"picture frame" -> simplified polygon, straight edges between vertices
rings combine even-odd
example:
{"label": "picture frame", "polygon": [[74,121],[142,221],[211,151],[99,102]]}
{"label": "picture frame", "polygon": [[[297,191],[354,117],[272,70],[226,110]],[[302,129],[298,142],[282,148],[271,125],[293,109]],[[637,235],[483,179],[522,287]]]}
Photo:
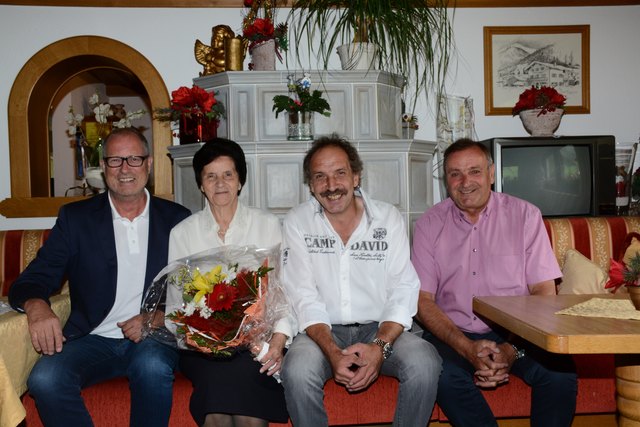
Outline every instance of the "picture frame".
{"label": "picture frame", "polygon": [[563,26],[484,26],[484,68],[485,90],[485,115],[512,115],[512,109],[522,92],[533,85],[554,87],[568,99],[564,107],[565,114],[590,114],[590,57],[590,25],[567,25]]}

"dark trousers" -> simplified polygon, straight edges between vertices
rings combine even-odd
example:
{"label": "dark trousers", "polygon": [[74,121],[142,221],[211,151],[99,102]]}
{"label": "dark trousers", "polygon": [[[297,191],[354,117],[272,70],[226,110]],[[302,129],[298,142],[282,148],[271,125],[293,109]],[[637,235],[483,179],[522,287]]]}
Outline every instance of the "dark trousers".
{"label": "dark trousers", "polygon": [[[516,361],[511,369],[511,373],[523,379],[532,389],[531,414],[531,427],[570,427],[575,412],[577,392],[577,377],[572,358],[568,356],[549,353],[531,344],[518,342],[518,347],[525,348],[526,356]],[[473,365],[448,346],[426,331],[423,337],[435,346],[443,360],[443,371],[439,379],[437,402],[454,427],[472,427],[497,426],[494,415],[479,389],[474,383],[473,375],[475,371]],[[486,339],[501,343],[506,340],[494,332],[484,334],[465,333],[471,340]]]}
{"label": "dark trousers", "polygon": [[[48,427],[89,427],[94,425],[80,392],[84,387],[113,378],[124,376],[128,377],[131,395],[130,427],[160,427],[168,425],[172,405],[173,373],[178,361],[178,352],[173,348],[149,338],[136,344],[127,339],[117,339],[91,335],[85,336],[65,343],[62,352],[40,358],[31,372],[28,382],[29,392],[34,398],[43,424]],[[109,411],[109,402],[104,401],[104,408]]]}

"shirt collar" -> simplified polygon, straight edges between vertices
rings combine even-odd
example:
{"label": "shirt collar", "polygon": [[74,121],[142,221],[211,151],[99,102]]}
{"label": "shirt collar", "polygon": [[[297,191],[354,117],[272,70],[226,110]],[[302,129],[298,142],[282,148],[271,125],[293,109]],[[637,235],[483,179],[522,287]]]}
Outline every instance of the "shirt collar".
{"label": "shirt collar", "polygon": [[[491,191],[488,203],[480,214],[479,218],[486,218],[490,216],[491,212],[495,209],[494,207],[497,202],[493,191]],[[449,200],[451,203],[451,212],[454,218],[455,219],[459,218],[465,221],[465,222],[469,222],[466,216],[466,213],[459,208],[458,207],[453,200],[449,196]]]}
{"label": "shirt collar", "polygon": [[[146,188],[144,188],[146,198],[146,202],[144,210],[133,220],[140,218],[149,218],[150,194]],[[121,220],[126,219],[120,215],[114,205],[110,193],[108,193],[108,198],[112,213],[113,220]]]}
{"label": "shirt collar", "polygon": [[[229,229],[236,228],[242,228],[249,223],[248,222],[249,213],[248,209],[242,202],[238,201],[236,211],[229,225]],[[206,203],[206,207],[204,208],[208,213],[206,216],[207,226],[217,231],[219,229],[219,225],[215,219],[209,203]]]}

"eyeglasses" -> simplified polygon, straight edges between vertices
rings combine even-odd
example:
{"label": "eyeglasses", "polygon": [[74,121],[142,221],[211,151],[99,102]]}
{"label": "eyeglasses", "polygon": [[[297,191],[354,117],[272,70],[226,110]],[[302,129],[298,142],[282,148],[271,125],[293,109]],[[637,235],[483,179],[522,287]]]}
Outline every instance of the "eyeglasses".
{"label": "eyeglasses", "polygon": [[113,168],[118,168],[122,166],[124,161],[126,161],[127,165],[131,167],[140,167],[149,156],[140,156],[130,155],[132,156],[122,157],[117,156],[105,157],[103,158],[104,162],[108,167]]}

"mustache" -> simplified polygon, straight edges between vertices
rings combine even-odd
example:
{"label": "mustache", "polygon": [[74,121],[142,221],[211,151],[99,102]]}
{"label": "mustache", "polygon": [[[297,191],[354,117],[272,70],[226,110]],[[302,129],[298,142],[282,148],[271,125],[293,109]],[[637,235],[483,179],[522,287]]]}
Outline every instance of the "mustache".
{"label": "mustache", "polygon": [[348,192],[344,189],[336,189],[332,191],[331,190],[327,190],[321,193],[320,194],[321,197],[328,197],[336,195],[346,195],[347,193]]}

